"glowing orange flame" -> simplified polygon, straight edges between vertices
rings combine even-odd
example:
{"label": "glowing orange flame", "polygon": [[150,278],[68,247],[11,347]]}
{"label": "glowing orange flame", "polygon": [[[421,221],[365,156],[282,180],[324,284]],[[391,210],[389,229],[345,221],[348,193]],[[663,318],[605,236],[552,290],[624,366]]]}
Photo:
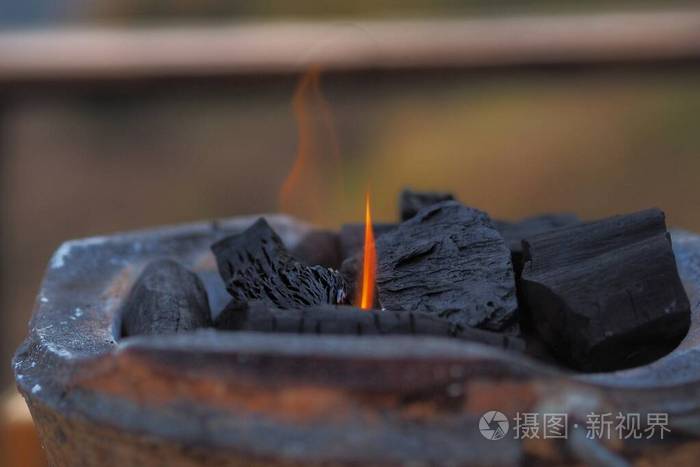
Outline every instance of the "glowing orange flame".
{"label": "glowing orange flame", "polygon": [[376,249],[372,224],[370,200],[369,190],[366,194],[365,205],[365,223],[362,276],[360,281],[361,285],[359,300],[359,305],[361,309],[365,310],[373,308],[374,300],[375,280],[377,263],[376,260]]}
{"label": "glowing orange flame", "polygon": [[283,212],[293,214],[318,223],[329,217],[327,211],[332,209],[333,194],[342,187],[340,164],[340,153],[331,109],[320,88],[320,79],[321,71],[319,66],[312,66],[302,77],[295,91],[292,101],[292,107],[298,130],[298,146],[295,160],[291,169],[281,187],[279,195],[279,209]]}

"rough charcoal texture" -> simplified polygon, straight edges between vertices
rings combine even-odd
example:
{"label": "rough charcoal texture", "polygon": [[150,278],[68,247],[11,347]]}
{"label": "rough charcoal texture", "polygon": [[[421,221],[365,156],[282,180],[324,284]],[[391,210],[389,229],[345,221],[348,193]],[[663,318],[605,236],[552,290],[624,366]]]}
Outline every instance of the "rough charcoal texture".
{"label": "rough charcoal texture", "polygon": [[586,371],[606,371],[632,367],[650,362],[671,351],[686,334],[690,324],[690,304],[679,277],[669,235],[666,229],[663,211],[652,209],[628,215],[618,216],[595,222],[584,223],[538,235],[524,241],[524,267],[521,281],[522,293],[534,325],[557,358],[575,368]]}
{"label": "rough charcoal texture", "polygon": [[165,334],[186,331],[211,325],[211,318],[207,294],[203,284],[198,277],[175,261],[164,259],[149,263],[133,286],[122,310],[122,336]]}
{"label": "rough charcoal texture", "polygon": [[421,311],[445,318],[456,324],[496,331],[513,329],[517,319],[517,305],[514,276],[509,250],[500,234],[495,230],[487,214],[454,201],[446,201],[425,208],[412,218],[377,239],[378,260],[377,275],[378,300],[383,308],[395,310]]}
{"label": "rough charcoal texture", "polygon": [[[362,251],[364,243],[364,236],[365,224],[354,223],[356,224],[346,224],[341,227],[339,235],[340,247],[342,261],[353,257],[358,253]],[[396,228],[398,224],[382,223],[374,223],[373,229],[375,240],[383,234]]]}
{"label": "rough charcoal texture", "polygon": [[413,191],[409,189],[404,189],[400,195],[399,203],[401,220],[405,221],[415,216],[421,209],[445,201],[454,200],[453,194],[442,192],[423,192]]}
{"label": "rough charcoal texture", "polygon": [[499,347],[523,351],[525,346],[522,340],[502,334],[462,327],[429,314],[417,312],[370,311],[348,306],[319,305],[300,309],[277,309],[262,301],[254,301],[239,305],[229,305],[221,314],[215,324],[218,329],[223,330],[332,335],[370,335],[389,334],[426,335],[450,337],[493,345]]}
{"label": "rough charcoal texture", "polygon": [[279,237],[262,217],[245,231],[225,238],[211,246],[217,261],[218,268],[235,305],[259,298],[279,308],[290,308],[321,304],[345,304],[349,298],[347,285],[338,271],[319,266],[308,266],[298,261],[289,254]]}
{"label": "rough charcoal texture", "polygon": [[562,227],[573,225],[581,222],[576,215],[569,213],[559,213],[557,214],[548,214],[530,217],[514,222],[494,220],[494,226],[501,234],[509,247],[511,251],[513,262],[517,276],[522,268],[522,240],[543,233]]}
{"label": "rough charcoal texture", "polygon": [[531,314],[527,313],[522,294],[520,279],[523,266],[522,251],[522,240],[533,236],[559,228],[579,223],[580,221],[574,214],[566,213],[547,214],[530,217],[514,222],[494,220],[494,227],[500,232],[510,249],[515,274],[517,295],[519,304],[519,318],[520,331],[529,341],[529,349],[537,348],[546,349],[546,345],[540,340],[531,321]]}

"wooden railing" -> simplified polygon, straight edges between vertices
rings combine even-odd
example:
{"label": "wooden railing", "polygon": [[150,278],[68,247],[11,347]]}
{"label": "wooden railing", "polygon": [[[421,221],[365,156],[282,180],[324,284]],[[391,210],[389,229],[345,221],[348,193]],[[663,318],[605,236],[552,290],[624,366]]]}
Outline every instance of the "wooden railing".
{"label": "wooden railing", "polygon": [[137,29],[75,29],[0,33],[0,82],[45,81],[80,79],[134,79],[175,76],[196,77],[223,75],[296,73],[313,63],[322,64],[327,70],[406,69],[512,66],[535,64],[567,64],[677,60],[697,59],[700,55],[700,9],[683,11],[566,16],[449,20],[243,24],[209,27],[181,27]]}

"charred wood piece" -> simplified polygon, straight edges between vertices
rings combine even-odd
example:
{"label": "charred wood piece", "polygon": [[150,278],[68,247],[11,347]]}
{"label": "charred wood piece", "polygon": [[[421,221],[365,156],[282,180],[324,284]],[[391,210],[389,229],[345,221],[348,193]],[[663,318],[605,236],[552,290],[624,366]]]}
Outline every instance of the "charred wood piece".
{"label": "charred wood piece", "polygon": [[415,216],[421,209],[445,201],[454,200],[453,194],[442,192],[425,192],[413,191],[409,189],[404,189],[401,193],[399,203],[401,220],[405,221]]}
{"label": "charred wood piece", "polygon": [[679,276],[663,212],[656,208],[635,213],[559,229],[524,240],[524,267],[521,280],[522,294],[536,329],[558,358],[575,368],[586,371],[610,371],[649,363],[675,348],[688,331],[690,323],[690,304]]}
{"label": "charred wood piece", "polygon": [[511,251],[514,266],[516,270],[516,276],[518,276],[522,267],[522,240],[551,230],[576,224],[580,222],[576,215],[569,213],[561,213],[557,214],[548,214],[530,217],[516,222],[493,220],[494,226],[501,234],[509,247]]}
{"label": "charred wood piece", "polygon": [[338,271],[319,266],[306,266],[291,256],[278,236],[262,217],[245,231],[225,238],[214,244],[211,248],[216,258],[219,271],[234,304],[244,303],[253,300],[263,300],[279,308],[291,308],[321,304],[346,304],[349,298],[347,285]]}
{"label": "charred wood piece", "polygon": [[449,320],[455,324],[497,331],[512,329],[516,320],[517,305],[514,277],[510,253],[503,239],[493,226],[487,214],[454,201],[446,201],[425,208],[412,218],[399,225],[396,229],[381,236],[376,242],[378,254],[377,281],[378,301],[385,309],[427,312]]}
{"label": "charred wood piece", "polygon": [[145,268],[132,288],[122,310],[122,336],[165,334],[181,332],[211,325],[211,315],[206,291],[202,282],[198,276],[173,260],[164,259],[151,262]]}
{"label": "charred wood piece", "polygon": [[429,314],[417,312],[397,312],[373,310],[369,311],[349,306],[318,305],[299,309],[277,309],[264,302],[254,301],[240,305],[231,305],[224,310],[216,321],[216,327],[221,330],[330,335],[424,335],[451,337],[519,351],[524,350],[524,342],[519,339],[496,333],[459,326]]}
{"label": "charred wood piece", "polygon": [[563,227],[581,222],[575,215],[567,213],[560,214],[548,214],[530,217],[516,222],[511,222],[495,220],[493,222],[496,229],[500,232],[510,249],[516,282],[516,287],[519,305],[519,320],[520,330],[530,342],[530,348],[536,348],[547,349],[545,345],[534,330],[530,315],[525,308],[521,290],[520,277],[523,266],[522,253],[522,239]]}

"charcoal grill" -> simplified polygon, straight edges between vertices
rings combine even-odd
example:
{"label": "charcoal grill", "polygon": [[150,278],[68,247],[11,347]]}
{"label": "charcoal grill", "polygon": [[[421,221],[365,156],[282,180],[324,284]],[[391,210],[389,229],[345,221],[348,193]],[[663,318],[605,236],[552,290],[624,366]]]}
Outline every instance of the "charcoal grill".
{"label": "charcoal grill", "polygon": [[[593,374],[572,373],[519,354],[484,345],[432,337],[396,336],[300,336],[244,332],[233,334],[206,330],[170,336],[119,338],[119,309],[129,289],[146,263],[160,257],[173,257],[200,274],[209,292],[212,309],[220,309],[228,300],[209,248],[215,240],[248,227],[258,217],[243,217],[204,223],[71,241],[61,246],[50,261],[26,339],[17,352],[13,363],[17,385],[28,404],[52,466],[87,466],[162,465],[166,466],[335,465],[512,465],[533,462],[577,462],[590,463],[645,460],[650,464],[694,463],[700,453],[700,389],[700,235],[675,230],[672,235],[680,273],[692,304],[692,328],[677,350],[650,365],[622,371]],[[573,424],[582,425],[588,413],[668,413],[670,433],[654,442],[591,440]],[[568,439],[486,439],[477,428],[481,415],[495,409],[512,419],[518,412],[567,413],[569,429]],[[294,219],[278,215],[266,217],[288,246],[296,244],[314,229]]]}

